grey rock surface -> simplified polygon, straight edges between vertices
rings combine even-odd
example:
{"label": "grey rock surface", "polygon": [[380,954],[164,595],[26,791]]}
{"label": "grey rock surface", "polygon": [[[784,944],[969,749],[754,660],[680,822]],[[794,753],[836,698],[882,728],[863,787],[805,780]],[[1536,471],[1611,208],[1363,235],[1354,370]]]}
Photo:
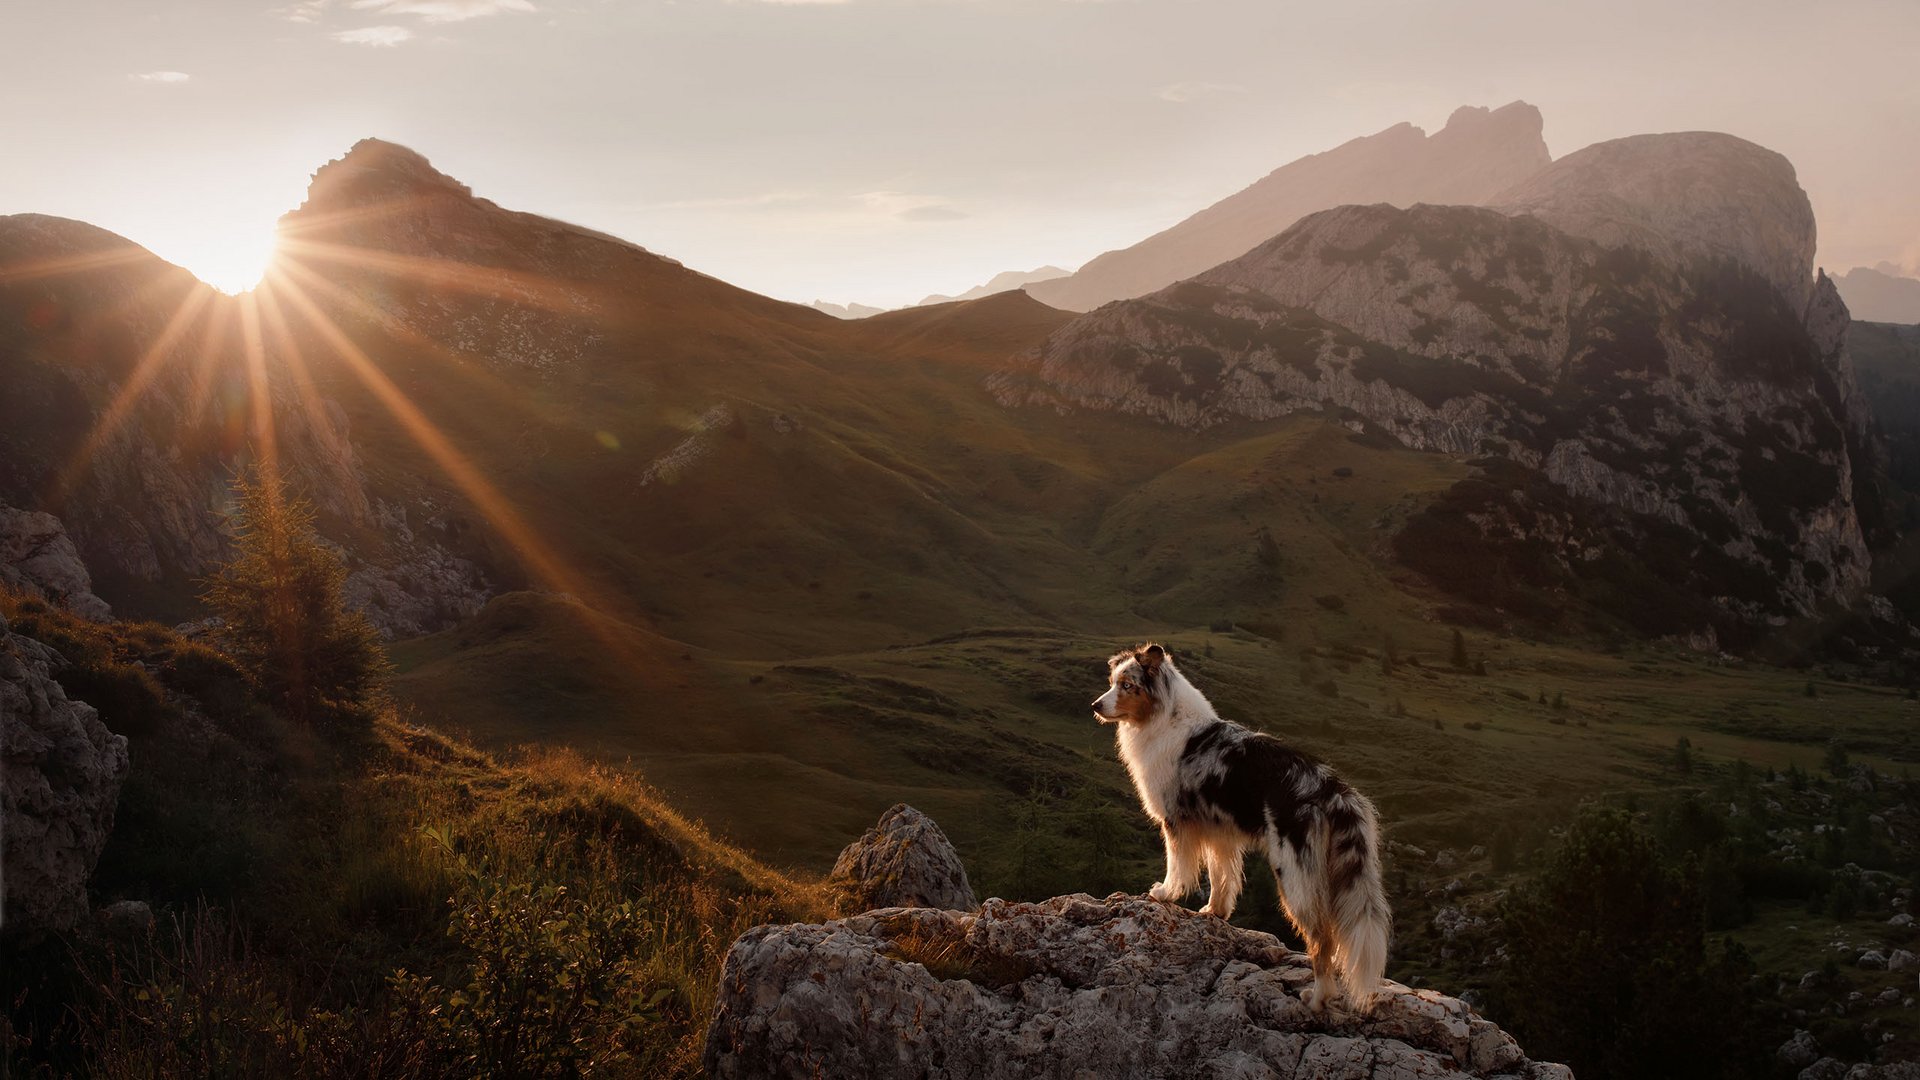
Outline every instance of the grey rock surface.
{"label": "grey rock surface", "polygon": [[12,938],[72,928],[88,914],[87,882],[113,827],[119,792],[129,766],[126,738],[108,731],[91,705],[68,699],[52,673],[63,661],[45,644],[10,632],[0,618],[0,850],[0,933]]}
{"label": "grey rock surface", "polygon": [[111,618],[111,607],[92,592],[92,580],[76,548],[59,519],[51,514],[0,505],[0,583],[65,607],[86,618],[100,620]]}
{"label": "grey rock surface", "polygon": [[861,908],[928,907],[967,911],[979,906],[960,858],[943,831],[932,819],[903,803],[888,809],[876,825],[840,852],[829,880],[846,889],[854,905]]}
{"label": "grey rock surface", "polygon": [[1101,901],[1082,894],[1026,905],[990,899],[977,915],[932,909],[886,909],[821,925],[765,926],[743,934],[726,959],[704,1061],[715,1078],[846,1076],[877,1078],[1124,1077],[1209,1078],[1370,1077],[1379,1080],[1457,1080],[1499,1077],[1572,1080],[1565,1066],[1530,1061],[1510,1036],[1454,998],[1391,983],[1368,1015],[1312,1012],[1298,996],[1312,979],[1308,961],[1272,937],[1159,902],[1118,895]]}

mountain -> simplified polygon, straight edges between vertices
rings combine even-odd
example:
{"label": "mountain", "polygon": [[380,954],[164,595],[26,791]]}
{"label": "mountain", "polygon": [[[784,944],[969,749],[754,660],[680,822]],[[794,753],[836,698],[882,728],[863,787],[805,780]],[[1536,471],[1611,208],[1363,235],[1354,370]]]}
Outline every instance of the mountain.
{"label": "mountain", "polygon": [[1902,268],[1888,262],[1883,262],[1872,268],[1857,267],[1836,277],[1835,284],[1855,317],[1864,321],[1886,323],[1920,324],[1920,280],[1902,274]]}
{"label": "mountain", "polygon": [[1846,310],[1826,277],[1812,277],[1812,215],[1783,158],[1726,136],[1646,136],[1573,154],[1507,198],[1518,214],[1455,206],[1348,206],[1312,215],[1242,257],[1151,295],[1079,317],[990,384],[1007,405],[1139,414],[1192,430],[1317,410],[1410,447],[1485,459],[1484,473],[1405,522],[1395,550],[1443,587],[1496,607],[1553,621],[1566,613],[1555,593],[1591,599],[1644,632],[1752,639],[1757,625],[1859,594],[1869,580],[1871,535],[1882,527],[1875,437],[1845,349]]}
{"label": "mountain", "polygon": [[947,303],[959,300],[973,300],[1043,282],[1050,281],[1068,276],[1071,272],[1055,266],[1048,265],[1029,271],[1007,271],[997,274],[985,284],[974,287],[954,296],[935,294],[924,297],[917,306],[927,306]]}
{"label": "mountain", "polygon": [[881,313],[887,309],[855,303],[836,304],[817,299],[807,306],[840,319],[860,319]]}
{"label": "mountain", "polygon": [[1418,202],[1479,205],[1547,165],[1551,160],[1542,137],[1542,116],[1534,106],[1517,101],[1496,109],[1464,106],[1454,112],[1443,129],[1431,135],[1406,122],[1287,164],[1236,194],[1135,245],[1098,256],[1070,277],[1030,286],[1028,292],[1044,303],[1067,310],[1086,311],[1114,300],[1140,296],[1240,256],[1308,214],[1342,204],[1382,202],[1404,207]]}

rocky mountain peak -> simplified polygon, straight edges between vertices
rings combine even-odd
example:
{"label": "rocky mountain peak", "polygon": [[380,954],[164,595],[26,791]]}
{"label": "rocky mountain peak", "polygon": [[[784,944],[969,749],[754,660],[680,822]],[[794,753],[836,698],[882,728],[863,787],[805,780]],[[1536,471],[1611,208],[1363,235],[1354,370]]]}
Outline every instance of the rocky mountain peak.
{"label": "rocky mountain peak", "polygon": [[295,214],[348,209],[394,200],[438,197],[472,198],[472,189],[434,168],[426,157],[407,147],[372,137],[356,142],[346,154],[321,166],[313,175],[306,200]]}
{"label": "rocky mountain peak", "polygon": [[1713,132],[1684,132],[1633,136],[1596,144],[1560,159],[1492,199],[1489,205],[1508,213],[1532,215],[1564,231],[1611,247],[1634,246],[1679,264],[1727,258],[1764,276],[1797,308],[1805,306],[1812,289],[1816,227],[1812,207],[1790,161],[1782,155],[1735,136]]}

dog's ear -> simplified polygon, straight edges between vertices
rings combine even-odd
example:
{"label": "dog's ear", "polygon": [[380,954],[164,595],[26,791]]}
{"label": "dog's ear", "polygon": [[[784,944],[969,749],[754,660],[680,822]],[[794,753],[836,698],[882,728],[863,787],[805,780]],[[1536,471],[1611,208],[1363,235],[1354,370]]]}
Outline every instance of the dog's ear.
{"label": "dog's ear", "polygon": [[1162,663],[1170,659],[1170,654],[1160,645],[1156,643],[1149,643],[1144,645],[1138,650],[1137,654],[1143,666],[1151,673],[1157,673]]}

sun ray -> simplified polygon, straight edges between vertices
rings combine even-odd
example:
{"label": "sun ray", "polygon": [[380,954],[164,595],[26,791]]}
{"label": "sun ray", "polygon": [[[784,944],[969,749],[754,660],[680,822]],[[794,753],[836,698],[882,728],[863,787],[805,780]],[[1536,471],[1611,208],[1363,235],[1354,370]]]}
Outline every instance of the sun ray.
{"label": "sun ray", "polygon": [[431,286],[496,299],[510,291],[516,300],[558,314],[593,314],[597,309],[554,281],[542,276],[503,268],[472,265],[451,260],[430,258],[322,241],[282,237],[281,251],[318,261],[337,263],[378,271]]}
{"label": "sun ray", "polygon": [[543,541],[504,497],[385,373],[307,294],[296,281],[285,281],[285,299],[346,363],[349,370],[505,539],[543,587],[551,591],[569,593],[590,606],[596,593]]}
{"label": "sun ray", "polygon": [[212,297],[206,290],[192,290],[183,300],[150,346],[142,353],[117,394],[93,426],[81,448],[63,470],[54,489],[63,496],[77,484],[104,443],[117,432],[142,394],[167,365],[171,349],[192,326]]}
{"label": "sun ray", "polygon": [[258,474],[266,484],[269,498],[278,500],[279,450],[274,422],[272,397],[261,333],[259,304],[253,292],[239,298],[239,315],[244,359],[248,382],[253,444],[260,467]]}
{"label": "sun ray", "polygon": [[112,250],[55,257],[28,262],[0,265],[0,285],[12,285],[42,278],[84,273],[106,268],[130,264],[157,257],[143,247],[131,246]]}
{"label": "sun ray", "polygon": [[538,407],[523,388],[516,388],[497,375],[473,363],[466,355],[439,342],[350,290],[329,281],[294,257],[286,256],[275,268],[298,278],[304,287],[340,304],[352,307],[359,314],[378,323],[383,332],[396,337],[443,364],[448,370],[473,383],[496,404],[532,415],[535,421],[558,425],[564,422],[554,411]]}

